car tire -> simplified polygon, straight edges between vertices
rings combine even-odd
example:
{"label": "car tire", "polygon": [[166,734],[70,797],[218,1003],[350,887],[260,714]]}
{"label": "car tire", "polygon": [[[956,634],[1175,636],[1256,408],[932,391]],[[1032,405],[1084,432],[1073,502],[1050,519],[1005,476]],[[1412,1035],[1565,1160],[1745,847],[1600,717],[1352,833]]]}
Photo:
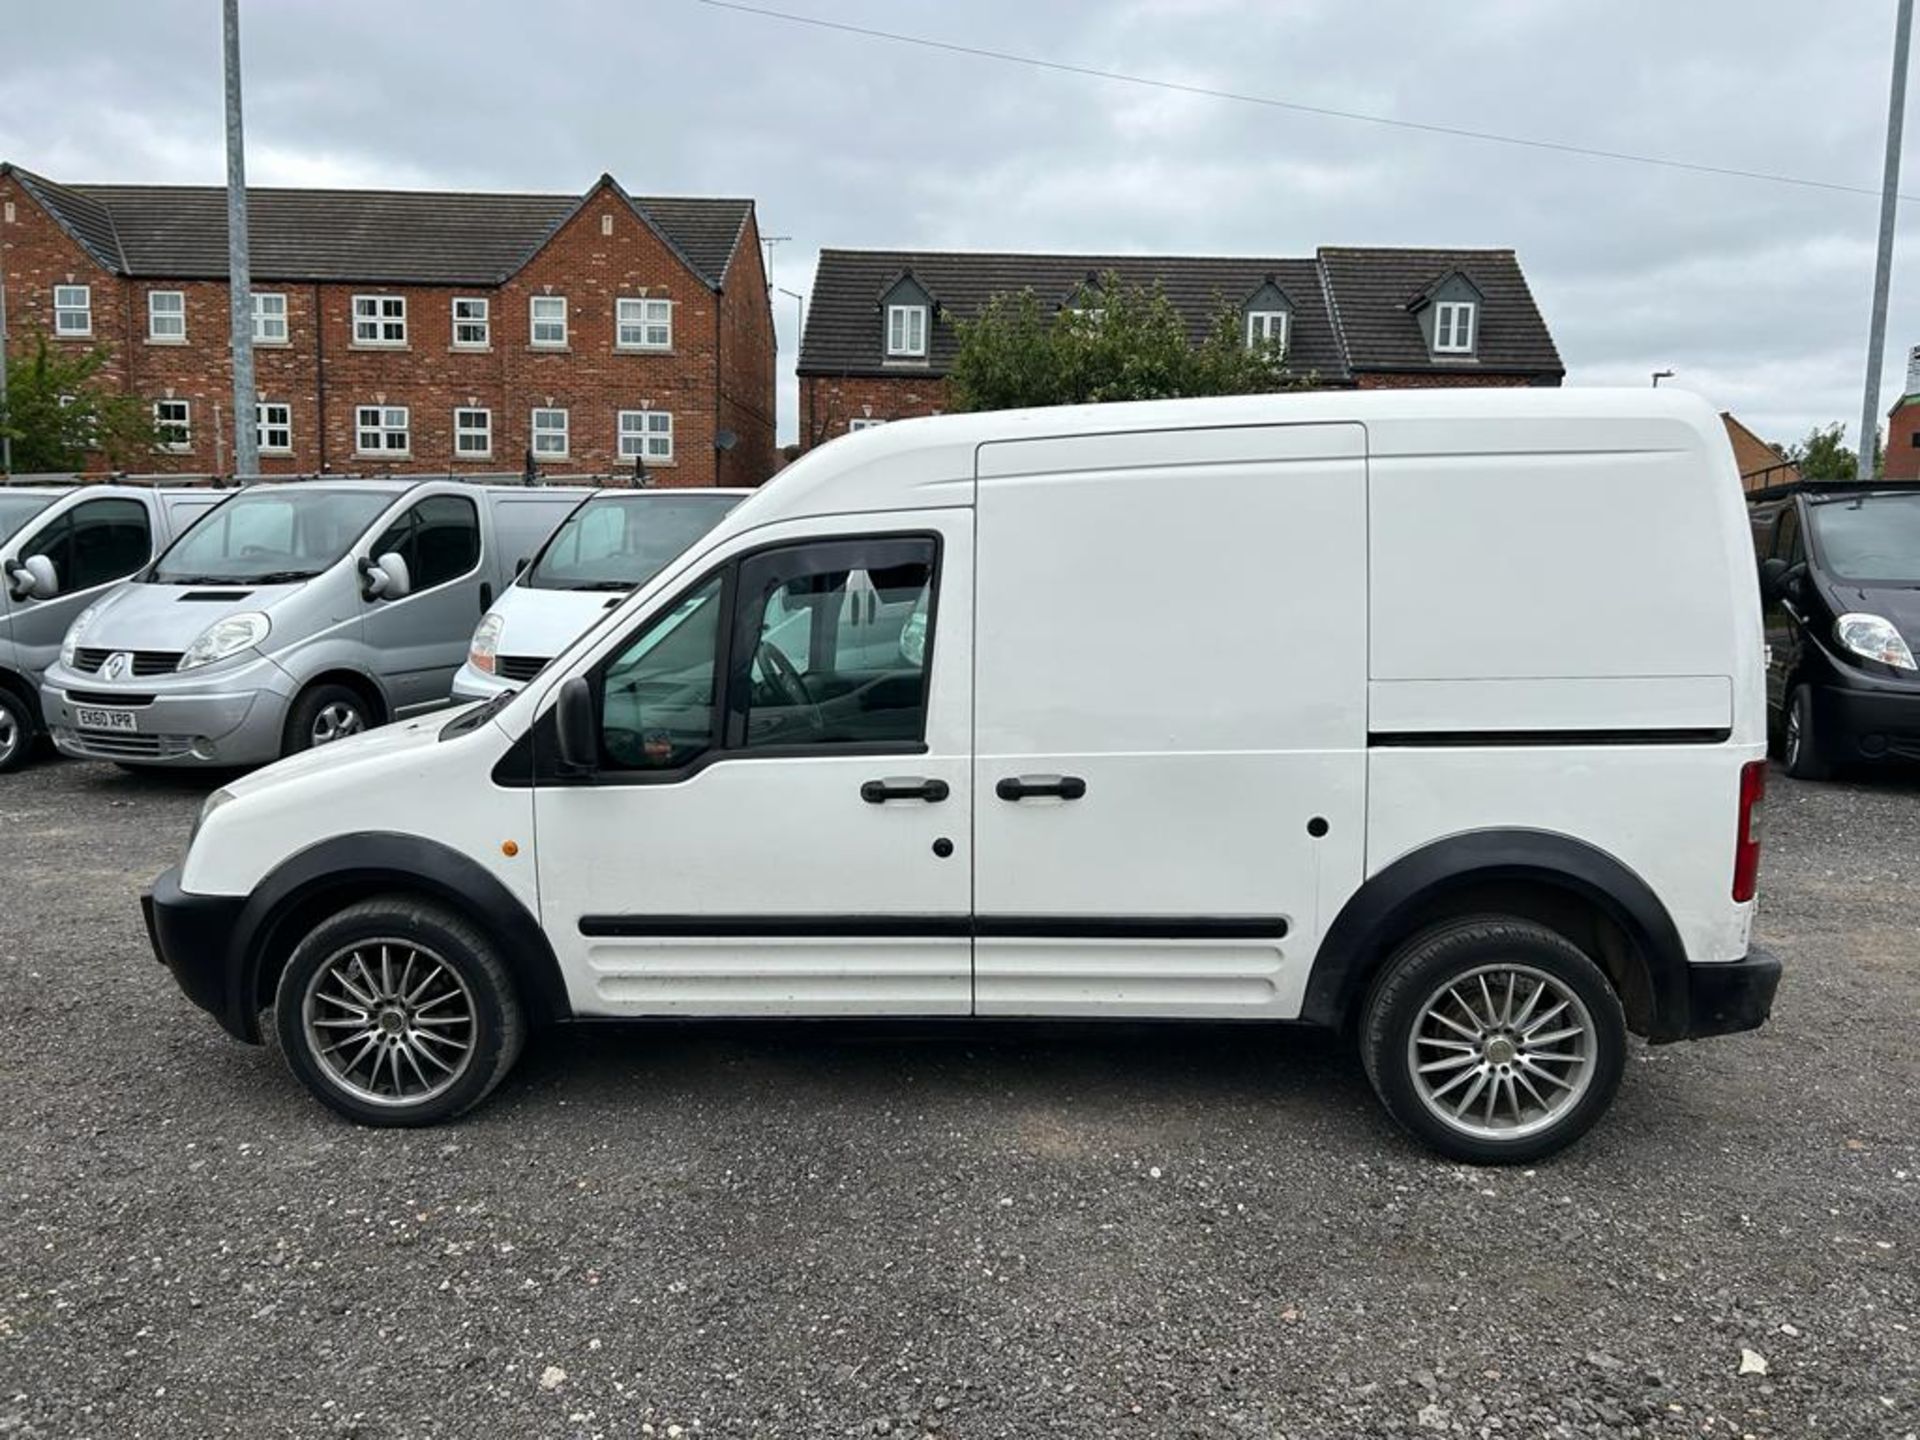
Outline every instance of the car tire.
{"label": "car tire", "polygon": [[449,910],[402,895],[358,902],[321,922],[298,943],[278,981],[273,1005],[276,1034],[291,1070],[321,1102],[349,1119],[375,1127],[418,1127],[451,1120],[483,1101],[515,1063],[525,1041],[527,1022],[517,991],[492,942],[479,928]]}
{"label": "car tire", "polygon": [[34,714],[26,701],[9,689],[0,687],[0,774],[20,770],[31,759],[38,740],[38,728]]}
{"label": "car tire", "polygon": [[290,710],[283,737],[282,755],[290,755],[369,730],[375,722],[366,700],[359,692],[344,685],[328,683],[313,686],[300,695]]}
{"label": "car tire", "polygon": [[1831,778],[1834,770],[1823,739],[1816,727],[1812,687],[1802,684],[1793,689],[1785,717],[1781,759],[1788,775],[1798,780],[1821,781]]}
{"label": "car tire", "polygon": [[1628,1035],[1620,999],[1601,967],[1564,936],[1533,922],[1493,914],[1447,922],[1415,935],[1390,958],[1372,987],[1361,1018],[1361,1053],[1366,1072],[1388,1113],[1411,1133],[1448,1158],[1475,1164],[1532,1163],[1570,1145],[1589,1130],[1609,1106],[1623,1075]]}

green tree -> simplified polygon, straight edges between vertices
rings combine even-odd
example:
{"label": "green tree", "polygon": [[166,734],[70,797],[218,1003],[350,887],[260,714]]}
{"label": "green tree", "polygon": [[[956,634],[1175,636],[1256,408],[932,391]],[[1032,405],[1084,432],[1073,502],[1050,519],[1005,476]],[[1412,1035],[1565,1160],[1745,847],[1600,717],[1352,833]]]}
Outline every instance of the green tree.
{"label": "green tree", "polygon": [[958,348],[948,381],[954,409],[978,411],[1033,406],[1269,392],[1310,385],[1314,377],[1292,373],[1278,344],[1246,345],[1241,312],[1222,299],[1202,341],[1191,342],[1185,321],[1159,285],[1140,286],[1109,273],[1080,288],[1070,304],[1051,310],[1030,290],[994,297],[976,318],[957,320]]}
{"label": "green tree", "polygon": [[[1824,427],[1814,427],[1802,441],[1785,447],[1776,446],[1785,460],[1796,466],[1803,478],[1819,480],[1847,480],[1857,478],[1857,452],[1845,445],[1845,425],[1839,421]],[[1876,433],[1873,474],[1882,474],[1884,459],[1880,439]]]}
{"label": "green tree", "polygon": [[9,363],[4,403],[0,405],[0,427],[11,441],[13,472],[23,474],[76,471],[85,467],[89,455],[102,455],[115,468],[134,468],[153,451],[158,437],[149,409],[137,399],[118,390],[102,374],[111,357],[105,347],[78,349],[52,346],[43,332],[33,333],[23,354]]}

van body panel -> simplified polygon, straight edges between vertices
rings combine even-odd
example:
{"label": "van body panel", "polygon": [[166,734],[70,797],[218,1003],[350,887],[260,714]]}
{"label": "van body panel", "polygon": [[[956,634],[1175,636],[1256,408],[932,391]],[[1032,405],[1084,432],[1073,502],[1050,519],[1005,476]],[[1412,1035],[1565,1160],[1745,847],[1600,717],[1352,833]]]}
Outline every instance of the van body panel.
{"label": "van body panel", "polygon": [[[1365,758],[1365,433],[1355,424],[1053,438],[982,446],[978,503],[980,561],[976,669],[976,1009],[980,1014],[1261,1016],[1297,1015],[1322,920],[1322,896],[1336,903],[1362,879]],[[1082,796],[1002,798],[1005,780],[1060,775],[1085,782]],[[1209,928],[1261,929],[1241,934],[1230,943],[1203,934]],[[1102,917],[1126,917],[1136,933],[1117,933]],[[1035,919],[1050,934],[1019,935]]]}
{"label": "van body panel", "polygon": [[1615,731],[1720,734],[1730,733],[1734,712],[1733,680],[1727,675],[1704,676],[1635,676],[1446,680],[1376,680],[1369,683],[1369,729],[1374,736],[1475,735],[1586,731],[1602,716]]}

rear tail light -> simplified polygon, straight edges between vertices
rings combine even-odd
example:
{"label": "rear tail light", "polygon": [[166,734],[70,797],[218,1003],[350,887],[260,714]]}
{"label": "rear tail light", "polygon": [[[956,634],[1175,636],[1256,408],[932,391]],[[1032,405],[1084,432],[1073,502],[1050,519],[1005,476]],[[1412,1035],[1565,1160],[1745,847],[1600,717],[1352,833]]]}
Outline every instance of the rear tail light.
{"label": "rear tail light", "polygon": [[1743,764],[1740,774],[1739,809],[1732,889],[1732,899],[1739,904],[1755,898],[1760,855],[1760,806],[1764,797],[1767,763],[1764,759]]}

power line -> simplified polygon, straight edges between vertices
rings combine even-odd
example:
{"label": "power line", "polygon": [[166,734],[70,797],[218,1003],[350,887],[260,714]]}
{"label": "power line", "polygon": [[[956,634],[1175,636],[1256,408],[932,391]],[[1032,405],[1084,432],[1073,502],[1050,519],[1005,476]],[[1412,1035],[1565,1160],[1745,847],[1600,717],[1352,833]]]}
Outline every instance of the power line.
{"label": "power line", "polygon": [[706,6],[868,38],[1050,71],[1321,117],[1382,126],[1447,137],[1695,173],[1850,194],[1880,196],[1877,188],[1790,175],[1655,156],[1347,110],[1116,71],[792,13],[733,0],[697,0]]}

